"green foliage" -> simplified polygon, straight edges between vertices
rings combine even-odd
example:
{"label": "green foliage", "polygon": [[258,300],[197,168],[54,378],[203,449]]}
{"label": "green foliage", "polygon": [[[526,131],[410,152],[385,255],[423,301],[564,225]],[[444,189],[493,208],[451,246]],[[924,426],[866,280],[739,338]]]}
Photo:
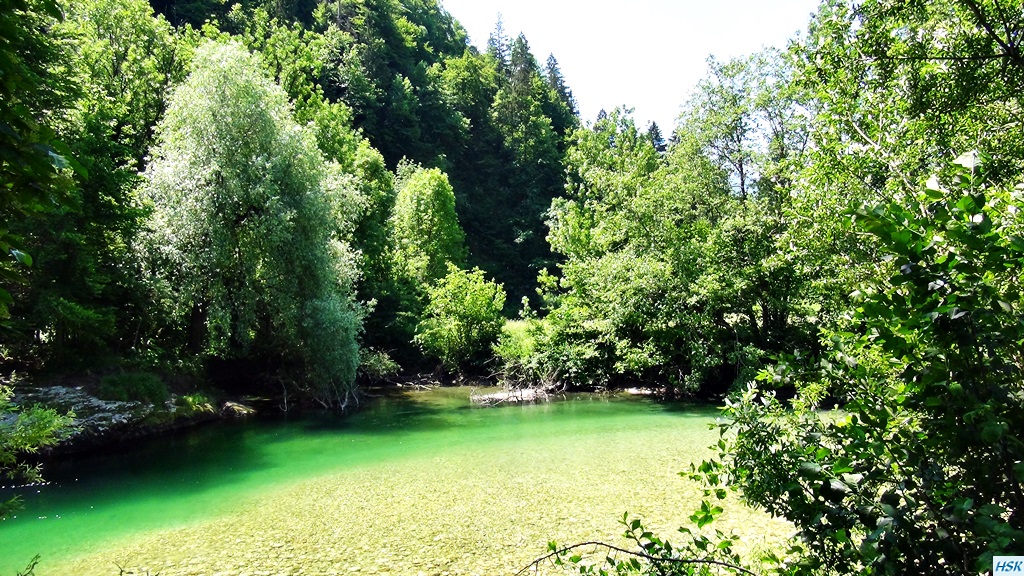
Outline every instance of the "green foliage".
{"label": "green foliage", "polygon": [[[269,343],[257,344],[257,334],[278,332],[295,341],[296,326],[313,326],[313,320],[292,322],[282,330],[269,319],[283,307],[267,302],[235,315],[224,313],[223,299],[196,284],[184,299],[179,288],[220,264],[184,270],[183,261],[202,262],[202,240],[185,250],[159,248],[169,230],[195,230],[158,217],[149,220],[156,164],[168,146],[165,112],[181,115],[171,95],[179,83],[189,93],[188,70],[206,65],[192,60],[201,36],[224,43],[238,41],[259,54],[258,64],[285,90],[290,114],[334,166],[325,168],[321,180],[330,209],[331,265],[314,267],[333,272],[341,293],[354,289],[374,312],[368,319],[367,343],[393,349],[406,345],[422,307],[425,284],[394,268],[391,227],[397,193],[388,170],[402,158],[450,173],[459,216],[471,226],[472,261],[514,286],[518,296],[532,293],[532,276],[552,257],[544,240],[543,214],[561,187],[563,136],[576,125],[569,89],[553,57],[543,75],[523,38],[516,39],[512,67],[499,73],[491,59],[468,46],[465,32],[437,2],[415,0],[325,3],[244,1],[232,6],[195,0],[128,1],[88,0],[61,6],[68,17],[63,22],[57,6],[43,0],[9,10],[12,50],[25,57],[3,73],[19,88],[3,97],[32,131],[18,137],[52,153],[38,156],[43,176],[54,178],[37,200],[4,202],[4,249],[12,256],[3,267],[1,306],[18,301],[13,331],[4,335],[9,354],[61,367],[106,362],[119,355],[168,358],[183,348],[222,355],[262,354],[279,366],[304,363]],[[264,162],[279,170],[272,153],[251,162],[252,174],[213,183],[222,159],[195,158],[177,167],[192,171],[191,185],[179,187],[182,198],[207,187],[247,188]],[[73,180],[62,168],[72,157],[47,145],[57,134],[82,163]],[[450,255],[430,263],[432,279],[444,275],[446,259],[463,264],[468,250],[449,245]],[[278,267],[252,284],[254,293],[287,275]],[[250,258],[247,272],[228,279],[241,292],[248,288],[244,276],[259,266]],[[237,137],[229,146],[239,158],[253,147]],[[4,163],[5,168],[31,165],[23,159]],[[193,140],[228,132],[211,129]],[[207,246],[225,246],[212,236]],[[320,218],[307,218],[315,229]]]}
{"label": "green foliage", "polygon": [[808,339],[814,328],[801,318],[809,295],[797,269],[798,260],[782,249],[788,227],[771,197],[744,198],[730,192],[727,167],[707,154],[696,135],[683,133],[671,151],[661,156],[648,135],[640,132],[625,112],[617,109],[589,129],[577,131],[568,153],[568,195],[552,203],[549,240],[554,251],[564,256],[559,277],[541,277],[548,308],[532,364],[547,378],[578,384],[607,384],[630,379],[669,383],[682,393],[710,393],[758,371],[767,355]]}
{"label": "green foliage", "polygon": [[449,262],[447,275],[427,289],[427,303],[422,319],[417,326],[415,341],[425,352],[440,359],[445,368],[453,369],[487,351],[500,334],[504,320],[501,315],[505,299],[505,293],[501,285],[484,279],[484,273],[480,270],[464,271]]}
{"label": "green foliage", "polygon": [[[105,173],[123,170],[138,171],[144,164],[149,147],[153,144],[153,127],[162,115],[171,86],[184,78],[190,55],[189,42],[164,19],[156,16],[148,3],[141,1],[86,0],[67,4],[68,16],[62,27],[75,38],[78,49],[81,82],[85,92],[80,103],[83,127],[91,140],[83,142],[83,146],[107,145],[117,157],[109,159],[113,165],[103,165],[99,150],[84,149],[80,155],[84,161],[100,165]],[[90,169],[90,176],[96,177],[96,170]]]}
{"label": "green foliage", "polygon": [[205,394],[201,392],[177,396],[174,403],[175,407],[174,412],[175,416],[188,418],[200,414],[213,414],[215,411],[210,398]]}
{"label": "green foliage", "polygon": [[17,223],[34,221],[39,215],[67,206],[67,192],[72,187],[65,171],[73,163],[66,146],[56,140],[53,123],[68,105],[76,89],[65,76],[51,73],[67,55],[59,37],[48,30],[63,18],[59,7],[54,0],[3,0],[0,4],[0,134],[0,320],[8,318],[14,299],[11,292],[12,286],[23,282],[22,267],[32,265],[33,259],[25,249],[25,238],[13,228]]}
{"label": "green foliage", "polygon": [[360,361],[359,372],[360,374],[373,380],[381,380],[398,374],[401,370],[401,366],[385,352],[372,349],[363,348],[360,352]]}
{"label": "green foliage", "polygon": [[[621,301],[614,293],[635,286],[647,286],[658,291],[661,282],[650,275],[670,276],[670,269],[658,262],[649,262],[659,253],[645,248],[646,257],[627,246],[628,229],[643,222],[634,217],[633,208],[647,205],[641,196],[659,166],[657,153],[624,113],[617,111],[611,117],[599,122],[591,129],[579,129],[569,152],[569,198],[557,200],[552,204],[549,240],[554,251],[565,256],[560,280],[547,295],[550,310],[540,344],[542,370],[554,375],[555,379],[581,384],[589,382],[604,383],[616,372],[616,342],[625,343],[612,316]],[[645,274],[647,279],[636,281]]]}
{"label": "green foliage", "polygon": [[489,122],[504,151],[501,163],[495,167],[501,177],[483,193],[493,196],[495,187],[500,191],[497,206],[491,211],[507,215],[490,234],[497,233],[499,240],[496,264],[510,272],[495,270],[495,276],[505,280],[515,298],[531,294],[523,284],[526,279],[532,280],[536,272],[553,261],[553,256],[545,240],[543,221],[552,200],[562,192],[564,178],[566,139],[578,126],[578,120],[566,99],[571,98],[555,62],[551,62],[550,77],[544,78],[525,37],[521,34],[504,48],[508,55],[508,60],[498,78],[497,88],[489,112]]}
{"label": "green foliage", "polygon": [[319,25],[338,39],[331,57],[334,70],[332,76],[325,84],[325,94],[334,101],[343,101],[352,111],[356,124],[362,128],[374,147],[381,152],[389,166],[395,166],[404,157],[435,166],[441,152],[454,149],[453,143],[458,142],[461,121],[441,94],[429,73],[430,67],[446,57],[461,55],[466,47],[466,33],[436,2],[416,0],[360,2],[343,0],[318,14]]}
{"label": "green foliage", "polygon": [[[497,342],[492,348],[501,368],[499,374],[500,383],[506,387],[516,387],[540,384],[545,386],[557,384],[548,373],[544,372],[545,367],[541,365],[541,355],[538,347],[546,325],[544,321],[524,315],[525,319],[505,321]],[[524,303],[528,301],[524,297]]]}
{"label": "green foliage", "polygon": [[[20,461],[23,455],[36,452],[41,448],[54,445],[68,432],[73,421],[74,414],[70,413],[63,415],[59,414],[54,410],[37,406],[19,409],[11,403],[12,389],[5,385],[0,385],[0,474],[6,481],[18,484],[27,484],[42,481],[39,465],[30,465]],[[4,519],[20,508],[20,502],[15,498],[0,503],[0,519]],[[32,564],[26,571],[32,572]]]}
{"label": "green foliage", "polygon": [[286,92],[294,108],[295,120],[301,124],[312,123],[318,146],[327,158],[340,163],[346,172],[351,172],[353,159],[362,139],[352,125],[353,110],[343,101],[333,101],[325,94],[325,86],[330,89],[332,54],[341,50],[352,39],[333,27],[321,33],[308,29],[295,22],[289,23],[273,17],[264,9],[248,11],[236,3],[229,14],[230,27],[237,29],[241,40],[251,50],[260,54],[265,69]]}
{"label": "green foliage", "polygon": [[870,243],[861,242],[839,216],[850,204],[899,197],[943,168],[952,151],[983,149],[993,157],[988,172],[992,183],[1016,183],[1024,162],[1020,139],[1012,136],[1018,129],[1024,74],[1012,35],[1024,25],[1020,1],[1009,4],[984,0],[948,0],[902,3],[871,0],[854,4],[841,1],[825,1],[810,24],[807,34],[790,51],[796,62],[795,81],[811,115],[807,122],[812,137],[801,176],[805,183],[795,202],[807,219],[804,233],[791,235],[795,248],[817,254],[815,267],[829,272],[813,279],[821,287],[822,320],[838,320],[848,306],[847,295],[856,284],[874,276],[879,255]]}
{"label": "green foliage", "polygon": [[[1024,80],[1024,62],[1017,47],[1016,33],[1024,24],[1020,1],[1005,3],[988,0],[945,0],[902,4],[879,0],[851,4],[839,1],[824,2],[796,52],[803,66],[798,80],[817,100],[815,163],[822,179],[856,190],[867,188],[884,194],[913,186],[942,168],[951,150],[984,149],[994,157],[989,173],[994,183],[1016,178],[1024,160],[1019,139],[1010,137],[1008,127],[1018,125],[1017,117]],[[827,191],[846,197],[839,185]]]}
{"label": "green foliage", "polygon": [[351,294],[346,294],[349,300],[344,300],[338,293],[328,293],[305,304],[301,332],[302,336],[301,353],[307,367],[302,379],[308,378],[311,385],[310,395],[326,408],[346,408],[354,396],[356,375],[359,363],[359,347],[357,339],[361,327],[360,322],[361,316],[351,299]]}
{"label": "green foliage", "polygon": [[[1019,344],[1024,338],[1019,311],[1022,301],[1017,279],[1024,264],[1017,190],[983,184],[982,169],[975,154],[966,154],[943,177],[896,203],[862,205],[851,213],[856,224],[875,239],[888,257],[887,276],[855,292],[856,311],[845,331],[829,335],[829,351],[817,372],[794,373],[795,359],[763,374],[768,384],[789,379],[804,383],[793,409],[784,408],[771,394],[752,386],[737,401],[729,403],[722,426],[722,463],[706,466],[713,479],[737,485],[749,501],[794,522],[807,546],[804,568],[843,573],[902,574],[917,572],[964,574],[988,570],[993,555],[1019,554],[1024,536],[1020,462],[1024,456],[1020,407],[1024,405]],[[843,401],[844,414],[821,418],[813,409],[824,394]]]}
{"label": "green foliage", "polygon": [[405,276],[419,286],[425,286],[444,277],[447,273],[449,264],[461,265],[465,261],[466,253],[463,233],[456,214],[454,193],[446,175],[438,169],[410,167],[410,172],[400,183],[390,224],[396,272]]}
{"label": "green foliage", "polygon": [[52,73],[73,81],[80,88],[61,110],[47,111],[56,129],[80,165],[63,205],[33,219],[15,223],[12,229],[24,237],[36,259],[27,276],[27,286],[21,292],[10,342],[18,356],[46,361],[52,366],[71,367],[105,362],[110,353],[125,353],[141,344],[141,324],[152,325],[144,313],[146,296],[129,248],[143,220],[143,210],[133,192],[152,141],[153,126],[164,110],[164,99],[172,82],[183,77],[188,48],[167,22],[155,17],[146,1],[117,2],[91,0],[61,5],[68,18],[51,26],[49,33],[61,41],[66,53]]}
{"label": "green foliage", "polygon": [[160,377],[154,374],[145,372],[133,372],[104,377],[101,381],[96,395],[101,399],[128,402],[147,402],[158,408],[162,408],[170,396],[166,385]]}
{"label": "green foliage", "polygon": [[349,225],[331,218],[327,168],[308,131],[296,127],[283,90],[264,76],[258,59],[236,45],[209,42],[196,50],[193,73],[174,93],[158,132],[159,141],[142,190],[154,211],[142,248],[150,271],[161,282],[155,286],[170,305],[168,313],[192,348],[214,356],[243,357],[258,353],[304,366],[315,397],[327,406],[344,406],[351,396],[358,359],[360,313],[352,299],[351,284],[358,276],[352,260],[344,260],[344,243],[330,237]]}
{"label": "green foliage", "polygon": [[[513,61],[499,71],[493,59],[474,50],[467,43],[465,31],[434,1],[400,0],[365,2],[344,1],[319,4],[311,19],[285,17],[276,3],[242,2],[221,19],[222,7],[210,9],[226,30],[239,34],[246,46],[262,54],[266,68],[290,95],[298,123],[313,122],[318,144],[328,158],[337,160],[347,172],[355,143],[364,135],[392,169],[404,159],[447,172],[458,199],[458,214],[464,225],[472,261],[503,282],[518,297],[531,294],[535,272],[551,261],[543,224],[544,212],[562,188],[564,137],[578,125],[570,91],[553,58],[543,75],[523,37],[504,47]],[[396,287],[380,285],[363,289],[383,306],[395,303]],[[396,322],[385,313],[368,321],[388,331]],[[378,343],[391,345],[390,337]]]}
{"label": "green foliage", "polygon": [[802,168],[801,160],[809,138],[807,111],[803,101],[805,97],[793,80],[793,57],[773,49],[766,49],[747,57],[721,62],[709,57],[709,76],[700,82],[684,113],[678,130],[688,132],[711,159],[728,172],[733,193],[742,200],[754,197],[759,198],[763,210],[777,213],[788,205],[795,171]]}
{"label": "green foliage", "polygon": [[686,120],[701,143],[717,163],[730,168],[735,194],[744,200],[753,195],[754,145],[751,141],[755,127],[752,108],[753,78],[747,63],[739,60],[719,64],[712,56],[709,60],[709,78],[702,81],[690,106],[691,117]]}

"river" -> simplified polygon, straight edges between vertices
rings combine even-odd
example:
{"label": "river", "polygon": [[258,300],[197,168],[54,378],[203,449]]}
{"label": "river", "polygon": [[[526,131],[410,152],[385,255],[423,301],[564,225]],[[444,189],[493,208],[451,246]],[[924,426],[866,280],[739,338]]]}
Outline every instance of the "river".
{"label": "river", "polygon": [[[623,544],[618,521],[626,510],[669,537],[699,505],[700,488],[677,473],[707,455],[716,433],[707,428],[717,412],[711,408],[659,403],[644,398],[585,395],[539,404],[483,408],[469,406],[469,389],[449,388],[371,399],[365,409],[345,418],[317,417],[220,423],[51,467],[45,473],[51,484],[25,491],[25,510],[0,524],[0,574],[15,574],[36,554],[42,555],[36,575],[108,575],[127,574],[174,575],[347,574],[511,574],[545,552],[549,539],[564,543],[596,539]],[[741,533],[748,550],[788,533],[787,526],[733,502],[716,526]]]}

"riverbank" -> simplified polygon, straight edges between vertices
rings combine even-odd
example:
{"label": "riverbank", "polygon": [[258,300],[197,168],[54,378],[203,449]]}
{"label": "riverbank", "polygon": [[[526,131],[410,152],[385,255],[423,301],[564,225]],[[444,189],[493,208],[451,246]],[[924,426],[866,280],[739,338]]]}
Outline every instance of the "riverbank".
{"label": "riverbank", "polygon": [[[270,415],[280,414],[289,409],[302,412],[303,404],[289,404],[287,396],[280,398],[230,397],[218,391],[216,400],[204,394],[185,394],[186,390],[194,390],[197,383],[187,378],[174,382],[165,402],[127,401],[102,399],[98,393],[103,378],[91,373],[37,380],[8,377],[2,382],[14,389],[13,405],[25,407],[36,405],[75,415],[73,426],[59,443],[42,451],[40,457],[51,458],[102,450],[112,446],[170,433],[220,420],[247,417],[257,414]],[[479,406],[542,402],[565,397],[566,391],[561,389],[525,388],[502,389],[491,379],[479,376],[440,374],[407,374],[389,381],[378,381],[362,388],[361,396],[365,402],[379,397],[440,388],[463,388],[469,391],[469,401]],[[629,395],[666,397],[665,391],[652,388],[629,388],[619,392]],[[608,392],[603,390],[576,390],[585,393]]]}
{"label": "riverbank", "polygon": [[165,402],[155,403],[138,400],[110,400],[97,397],[95,378],[79,377],[57,379],[38,384],[23,381],[14,383],[12,403],[16,408],[37,405],[65,414],[70,413],[74,415],[72,426],[56,445],[43,450],[39,456],[49,458],[104,449],[109,446],[172,432],[222,419],[248,416],[256,412],[244,403],[229,400],[216,403],[201,395],[170,394]]}

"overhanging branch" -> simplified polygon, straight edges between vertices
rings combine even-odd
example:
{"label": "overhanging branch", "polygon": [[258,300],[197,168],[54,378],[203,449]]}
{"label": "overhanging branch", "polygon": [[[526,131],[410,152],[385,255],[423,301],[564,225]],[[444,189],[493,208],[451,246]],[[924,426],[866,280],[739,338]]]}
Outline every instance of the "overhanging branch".
{"label": "overhanging branch", "polygon": [[750,576],[757,576],[757,574],[742,567],[725,562],[715,560],[705,559],[665,558],[650,555],[643,552],[625,549],[617,546],[597,541],[588,541],[567,546],[552,552],[535,560],[517,572],[515,576],[521,576],[532,568],[536,568],[542,563],[553,558],[559,557],[576,549],[589,546],[602,547],[609,550],[629,555],[656,563],[685,564],[702,564],[718,566],[731,569]]}

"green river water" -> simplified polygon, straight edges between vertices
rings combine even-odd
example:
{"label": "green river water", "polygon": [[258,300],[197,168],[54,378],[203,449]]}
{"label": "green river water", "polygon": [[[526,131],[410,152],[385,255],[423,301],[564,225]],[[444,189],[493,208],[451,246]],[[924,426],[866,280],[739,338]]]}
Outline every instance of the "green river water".
{"label": "green river water", "polygon": [[[711,408],[668,405],[633,397],[579,396],[560,401],[489,408],[470,407],[468,388],[451,388],[376,399],[364,410],[345,418],[312,417],[216,424],[105,455],[92,456],[45,470],[51,484],[25,492],[25,511],[0,524],[0,574],[13,575],[37,553],[43,557],[35,574],[117,575],[123,567],[126,574],[174,575],[363,574],[381,573],[421,575],[511,574],[545,552],[549,539],[565,543],[594,539],[622,543],[617,521],[626,510],[667,535],[687,521],[700,497],[699,487],[677,476],[690,462],[705,457],[715,435],[707,426],[717,412]],[[738,531],[749,549],[789,533],[785,525],[734,503],[717,526]]]}

